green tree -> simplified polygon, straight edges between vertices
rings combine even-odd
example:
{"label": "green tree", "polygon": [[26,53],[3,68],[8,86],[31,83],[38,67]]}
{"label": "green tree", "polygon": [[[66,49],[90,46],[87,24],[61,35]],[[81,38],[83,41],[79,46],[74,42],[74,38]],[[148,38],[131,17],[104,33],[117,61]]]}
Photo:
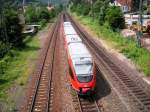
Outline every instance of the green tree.
{"label": "green tree", "polygon": [[133,11],[138,11],[139,10],[139,6],[140,0],[132,0],[132,5],[133,3],[132,8]]}
{"label": "green tree", "polygon": [[42,19],[40,20],[44,19],[48,21],[50,18],[50,13],[47,8],[43,7],[39,8],[39,11],[37,13],[38,17],[37,15],[38,19]]}
{"label": "green tree", "polygon": [[99,19],[99,24],[102,25],[103,25],[103,24],[105,21],[105,8],[103,7],[100,8]]}
{"label": "green tree", "polygon": [[146,12],[146,14],[150,14],[150,6],[146,8],[148,9],[144,12]]}
{"label": "green tree", "polygon": [[5,43],[9,43],[13,46],[18,46],[22,45],[23,41],[22,43],[22,38],[21,34],[22,30],[22,26],[19,24],[20,22],[18,15],[18,14],[15,10],[11,9],[7,8],[9,9],[4,9],[6,10],[2,11],[0,21],[1,22],[0,25],[0,41],[4,42]]}
{"label": "green tree", "polygon": [[32,5],[29,5],[26,10],[25,14],[26,22],[29,23],[34,23],[38,22],[38,18],[37,11],[36,9],[38,9]]}
{"label": "green tree", "polygon": [[23,44],[23,40],[22,36],[21,32],[22,34],[22,26],[19,24],[20,22],[18,15],[18,14],[15,10],[11,9],[6,9],[8,10],[5,10],[6,26],[8,38],[8,40],[12,45],[17,46],[19,46]]}
{"label": "green tree", "polygon": [[106,13],[106,17],[105,18],[109,24],[113,29],[117,29],[117,28],[121,29],[124,28],[125,24],[125,22],[123,14],[120,8],[115,6],[108,8],[108,9]]}
{"label": "green tree", "polygon": [[101,9],[101,8],[103,5],[103,0],[98,0],[94,3],[93,8],[94,13],[97,15],[97,18],[99,13]]}
{"label": "green tree", "polygon": [[91,9],[91,5],[90,2],[83,0],[71,0],[72,2],[71,9],[72,11],[76,11],[78,14],[87,15],[88,15]]}

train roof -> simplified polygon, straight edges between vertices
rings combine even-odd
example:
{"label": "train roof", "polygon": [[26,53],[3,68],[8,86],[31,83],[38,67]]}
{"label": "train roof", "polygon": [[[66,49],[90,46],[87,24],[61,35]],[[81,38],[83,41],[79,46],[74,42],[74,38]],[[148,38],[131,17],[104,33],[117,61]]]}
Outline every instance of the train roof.
{"label": "train roof", "polygon": [[64,22],[64,26],[65,38],[67,43],[70,56],[73,63],[74,69],[76,73],[76,75],[81,76],[90,76],[92,74],[92,70],[93,62],[92,57],[90,53],[86,47],[83,43],[81,39],[77,34],[75,30],[70,22]]}
{"label": "train roof", "polygon": [[71,43],[78,43],[82,42],[82,41],[78,35],[66,35],[66,40],[68,45]]}
{"label": "train roof", "polygon": [[73,27],[71,26],[69,27],[64,27],[64,31],[66,35],[73,35],[77,34]]}
{"label": "train roof", "polygon": [[83,43],[72,43],[68,45],[69,49],[70,55],[73,61],[75,60],[79,60],[90,59],[92,57],[90,53],[86,47]]}
{"label": "train roof", "polygon": [[64,26],[67,27],[68,26],[72,26],[71,22],[64,22]]}
{"label": "train roof", "polygon": [[64,31],[66,35],[72,35],[77,34],[74,28],[71,23],[72,22],[64,22]]}
{"label": "train roof", "polygon": [[92,71],[92,64],[93,62],[92,57],[90,53],[86,47],[83,43],[73,43],[69,44],[69,50],[71,58],[73,63],[74,69],[76,73],[76,75],[81,76],[86,76],[84,75],[88,76],[91,75]]}

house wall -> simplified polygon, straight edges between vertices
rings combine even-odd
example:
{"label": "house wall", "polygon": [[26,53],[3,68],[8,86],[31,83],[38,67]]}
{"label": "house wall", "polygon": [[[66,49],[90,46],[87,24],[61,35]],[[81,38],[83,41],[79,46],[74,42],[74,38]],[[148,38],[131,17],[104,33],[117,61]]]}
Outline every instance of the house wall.
{"label": "house wall", "polygon": [[131,11],[132,4],[132,0],[115,0],[114,3],[115,6],[120,6],[123,12],[127,12]]}

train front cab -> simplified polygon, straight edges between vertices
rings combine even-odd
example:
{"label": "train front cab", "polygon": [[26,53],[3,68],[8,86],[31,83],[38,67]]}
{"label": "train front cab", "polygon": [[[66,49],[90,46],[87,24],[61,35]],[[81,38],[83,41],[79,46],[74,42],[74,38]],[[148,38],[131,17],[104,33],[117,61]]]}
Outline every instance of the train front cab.
{"label": "train front cab", "polygon": [[94,93],[95,92],[96,80],[96,74],[95,65],[93,62],[92,67],[93,65],[92,70],[93,72],[91,76],[88,80],[86,78],[84,81],[84,78],[82,79],[83,78],[79,79],[79,78],[76,74],[76,73],[72,64],[71,60],[69,61],[68,59],[69,63],[69,77],[71,84],[71,85],[73,88],[73,89],[77,91],[79,95],[90,95]]}

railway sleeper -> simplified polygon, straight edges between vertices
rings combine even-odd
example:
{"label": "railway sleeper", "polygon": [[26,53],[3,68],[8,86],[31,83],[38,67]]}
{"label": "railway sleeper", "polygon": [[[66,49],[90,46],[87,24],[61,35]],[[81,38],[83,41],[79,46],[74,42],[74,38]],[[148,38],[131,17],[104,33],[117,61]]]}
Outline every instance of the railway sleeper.
{"label": "railway sleeper", "polygon": [[89,105],[91,104],[87,105],[82,105],[82,108],[87,108],[91,109],[92,108],[96,108],[96,106],[94,105]]}
{"label": "railway sleeper", "polygon": [[83,109],[83,112],[97,112],[99,111],[95,108],[91,108],[93,109]]}
{"label": "railway sleeper", "polygon": [[135,97],[136,96],[139,98],[148,98],[149,100],[149,98],[146,94],[141,92],[142,93],[135,93]]}
{"label": "railway sleeper", "polygon": [[150,102],[148,101],[143,101],[143,104],[147,106],[150,106]]}

